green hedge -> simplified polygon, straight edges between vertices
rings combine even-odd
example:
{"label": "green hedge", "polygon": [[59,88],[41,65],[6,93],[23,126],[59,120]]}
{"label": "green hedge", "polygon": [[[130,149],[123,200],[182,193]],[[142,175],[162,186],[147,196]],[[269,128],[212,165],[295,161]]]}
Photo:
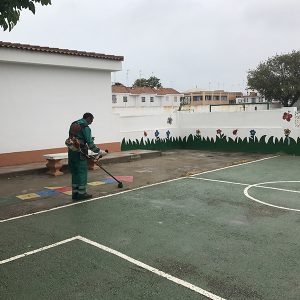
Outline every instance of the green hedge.
{"label": "green hedge", "polygon": [[180,137],[173,137],[161,139],[160,138],[154,139],[144,138],[133,140],[122,140],[121,151],[141,149],[154,150],[185,149],[214,150],[226,151],[241,152],[275,153],[282,152],[296,155],[300,155],[300,138],[295,139],[288,137],[283,137],[279,139],[272,136],[267,139],[266,135],[262,136],[259,140],[256,136],[246,137],[242,139],[238,137],[233,139],[222,134],[217,135],[215,139],[191,134],[187,137],[182,138]]}

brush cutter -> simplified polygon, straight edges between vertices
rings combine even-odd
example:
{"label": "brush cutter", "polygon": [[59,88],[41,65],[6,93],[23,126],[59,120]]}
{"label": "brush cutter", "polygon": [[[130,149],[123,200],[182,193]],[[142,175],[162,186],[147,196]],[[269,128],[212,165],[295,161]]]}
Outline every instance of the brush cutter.
{"label": "brush cutter", "polygon": [[[118,188],[123,188],[123,183],[116,178],[100,165],[99,159],[103,156],[99,155],[101,156],[97,156],[89,155],[85,153],[79,148],[80,149],[80,153],[84,155],[87,159],[89,159],[93,160],[96,165],[100,167],[103,171],[113,178],[117,183],[118,181]],[[109,153],[107,152],[109,151],[105,150],[106,153]]]}

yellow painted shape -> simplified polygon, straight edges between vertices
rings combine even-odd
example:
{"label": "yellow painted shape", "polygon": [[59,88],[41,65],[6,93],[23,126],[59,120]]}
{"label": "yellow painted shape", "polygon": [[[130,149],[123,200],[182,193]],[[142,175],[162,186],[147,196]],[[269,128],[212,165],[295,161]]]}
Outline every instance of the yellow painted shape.
{"label": "yellow painted shape", "polygon": [[63,192],[63,194],[70,195],[72,195],[72,191],[65,191],[67,192]]}
{"label": "yellow painted shape", "polygon": [[105,184],[105,182],[95,181],[97,182],[92,182],[88,183],[88,185],[95,186],[101,185]]}
{"label": "yellow painted shape", "polygon": [[46,189],[55,190],[63,187],[45,187]]}
{"label": "yellow painted shape", "polygon": [[28,193],[30,194],[26,194],[15,196],[18,198],[22,200],[27,200],[36,198],[40,198],[40,195],[39,195],[35,193]]}

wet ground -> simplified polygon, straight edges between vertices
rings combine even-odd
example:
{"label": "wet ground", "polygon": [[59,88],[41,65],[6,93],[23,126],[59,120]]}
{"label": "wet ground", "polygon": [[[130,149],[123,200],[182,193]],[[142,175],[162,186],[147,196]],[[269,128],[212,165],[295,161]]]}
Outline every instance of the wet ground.
{"label": "wet ground", "polygon": [[[35,174],[4,179],[0,210],[12,215],[39,210],[39,212],[8,219],[0,220],[0,291],[1,299],[158,299],[269,300],[300,300],[300,290],[298,282],[300,266],[299,248],[300,212],[300,182],[298,178],[300,163],[300,156],[266,156],[190,151],[171,151],[159,157],[118,164],[105,165],[114,175],[133,176],[133,182],[124,182],[124,189],[118,189],[116,182],[88,187],[95,196],[101,196],[86,201],[71,203],[70,197],[60,192],[48,197],[30,200],[21,200],[15,197],[19,193],[36,192],[46,186],[63,186],[69,184],[70,174],[56,178]],[[89,182],[100,180],[106,176],[102,170],[90,172]]]}
{"label": "wet ground", "polygon": [[[118,192],[167,180],[190,175],[201,172],[221,168],[227,166],[258,159],[269,155],[242,153],[237,153],[217,152],[193,150],[173,150],[164,152],[163,151],[161,156],[153,158],[145,158],[141,157],[129,162],[118,162],[117,158],[113,163],[103,165],[103,167],[115,176],[133,176],[133,182],[123,182],[123,189],[118,188],[118,183],[110,183],[94,186],[88,185],[88,192],[93,194],[94,197],[102,196]],[[26,200],[20,200],[15,196],[43,191],[45,187],[63,187],[70,186],[71,178],[70,174],[65,167],[65,174],[61,176],[55,177],[47,175],[41,170],[29,174],[21,175],[17,173],[14,175],[10,174],[6,176],[2,174],[0,178],[1,189],[0,192],[0,219],[4,219],[55,207],[67,204],[72,202],[71,196],[60,193],[49,196]],[[88,180],[89,183],[104,179],[108,176],[103,170],[98,169],[93,171],[89,171]]]}

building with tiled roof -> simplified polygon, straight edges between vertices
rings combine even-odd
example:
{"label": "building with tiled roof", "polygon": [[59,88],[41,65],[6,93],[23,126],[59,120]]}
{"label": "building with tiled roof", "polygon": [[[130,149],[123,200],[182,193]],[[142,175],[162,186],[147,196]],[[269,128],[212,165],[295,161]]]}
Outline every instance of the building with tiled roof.
{"label": "building with tiled roof", "polygon": [[5,141],[0,148],[0,166],[12,165],[44,161],[43,154],[66,152],[64,142],[68,134],[70,123],[82,117],[84,113],[90,111],[95,117],[91,128],[97,144],[101,144],[102,148],[112,151],[120,150],[119,128],[111,106],[111,73],[122,69],[123,57],[99,53],[15,43],[5,42],[0,42],[0,63],[1,121],[5,124],[9,124],[9,130],[4,130],[2,136]]}
{"label": "building with tiled roof", "polygon": [[115,111],[124,111],[125,107],[127,112],[131,111],[132,112],[142,111],[145,112],[145,110],[149,112],[156,112],[168,110],[178,110],[180,103],[180,99],[184,95],[172,88],[162,88],[140,87],[128,87],[121,85],[112,85],[112,105]]}

